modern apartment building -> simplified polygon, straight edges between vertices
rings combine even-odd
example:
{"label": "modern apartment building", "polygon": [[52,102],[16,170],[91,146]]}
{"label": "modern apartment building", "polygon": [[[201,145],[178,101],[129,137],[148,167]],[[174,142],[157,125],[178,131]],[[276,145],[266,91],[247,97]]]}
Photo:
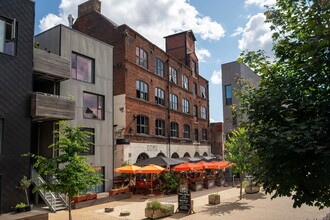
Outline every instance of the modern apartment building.
{"label": "modern apartment building", "polygon": [[221,159],[224,159],[224,131],[224,126],[223,122],[213,122],[215,123],[210,123],[210,133],[211,149],[211,153],[215,156]]}
{"label": "modern apartment building", "polygon": [[224,129],[224,133],[226,138],[231,131],[232,130],[236,129],[239,123],[240,119],[236,117],[233,117],[231,107],[234,104],[239,107],[239,99],[233,94],[240,89],[239,85],[237,84],[238,80],[243,80],[251,85],[256,86],[259,81],[259,77],[247,66],[243,63],[239,63],[236,61],[228,63],[222,64],[222,74],[223,96],[223,109]]}
{"label": "modern apartment building", "polygon": [[29,113],[32,87],[33,57],[33,42],[34,20],[34,2],[30,0],[1,0],[0,3],[0,213],[10,212],[10,207],[15,205],[16,203],[25,201],[25,196],[24,192],[16,187],[24,175],[29,177],[30,165],[30,158],[20,156],[30,151],[31,118]]}
{"label": "modern apartment building", "polygon": [[[57,84],[55,83],[53,89],[59,89],[61,96],[75,101],[74,112],[75,118],[68,123],[72,126],[81,126],[86,130],[95,134],[87,141],[92,142],[89,150],[86,154],[88,161],[97,171],[103,175],[105,180],[102,185],[97,186],[89,191],[102,192],[110,189],[113,181],[113,144],[114,146],[113,137],[113,47],[70,28],[62,25],[57,26],[37,35],[34,40],[39,46],[39,48],[44,50],[51,54],[55,54],[68,61],[69,79]],[[43,149],[47,144],[43,145],[38,148]]]}
{"label": "modern apartment building", "polygon": [[78,17],[74,24],[73,28],[88,35],[114,46],[114,113],[115,117],[114,121],[116,145],[115,154],[115,166],[118,167],[127,161],[134,163],[142,159],[159,155],[170,157],[175,157],[207,155],[211,155],[209,139],[209,114],[208,81],[199,74],[198,61],[195,51],[195,37],[192,31],[186,31],[165,37],[166,43],[166,52],[155,45],[140,34],[125,24],[118,25],[101,14],[101,2],[97,0],[90,0],[78,6]]}

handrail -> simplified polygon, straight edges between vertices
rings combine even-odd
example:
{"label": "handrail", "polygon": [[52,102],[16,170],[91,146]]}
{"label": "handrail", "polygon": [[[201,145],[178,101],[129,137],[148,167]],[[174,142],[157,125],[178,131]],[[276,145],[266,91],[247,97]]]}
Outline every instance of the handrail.
{"label": "handrail", "polygon": [[[45,202],[53,212],[56,212],[56,208],[55,207],[57,198],[59,198],[64,206],[66,207],[68,206],[67,204],[61,195],[57,193],[56,194],[52,192],[48,191],[45,191],[44,189],[39,189],[38,191],[41,196]],[[34,168],[31,169],[31,174],[33,183],[37,186],[39,186],[42,184],[46,183],[44,179],[38,174]],[[51,196],[50,200],[45,196],[49,195]]]}

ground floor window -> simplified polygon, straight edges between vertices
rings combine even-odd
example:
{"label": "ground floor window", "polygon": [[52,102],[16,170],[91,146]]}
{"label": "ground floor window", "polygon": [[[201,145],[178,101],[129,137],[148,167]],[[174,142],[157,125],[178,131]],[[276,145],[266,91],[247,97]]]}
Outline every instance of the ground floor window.
{"label": "ground floor window", "polygon": [[94,168],[99,175],[100,175],[103,180],[101,181],[103,182],[90,188],[85,191],[87,192],[92,192],[97,193],[104,192],[105,190],[105,182],[104,178],[105,172],[105,167],[103,166],[97,166],[99,167],[94,167]]}

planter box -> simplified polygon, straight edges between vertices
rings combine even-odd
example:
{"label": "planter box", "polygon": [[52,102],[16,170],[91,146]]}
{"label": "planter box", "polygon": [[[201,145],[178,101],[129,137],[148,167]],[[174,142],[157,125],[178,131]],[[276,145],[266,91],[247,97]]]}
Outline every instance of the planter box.
{"label": "planter box", "polygon": [[91,193],[93,194],[86,194],[86,200],[98,199],[97,198],[97,194],[95,193]]}
{"label": "planter box", "polygon": [[251,186],[253,187],[246,187],[245,190],[246,195],[247,194],[251,194],[258,193],[260,191],[260,187],[256,186]]}
{"label": "planter box", "polygon": [[129,192],[129,188],[122,188],[118,189],[111,189],[109,192],[109,196],[114,195],[116,195],[124,193],[128,193]]}
{"label": "planter box", "polygon": [[82,202],[82,201],[86,201],[87,200],[87,196],[85,195],[80,195],[73,198],[73,199],[75,203]]}
{"label": "planter box", "polygon": [[220,195],[214,194],[210,194],[209,196],[208,194],[209,204],[216,205],[216,204],[220,204]]}
{"label": "planter box", "polygon": [[145,208],[145,217],[152,219],[155,219],[164,217],[172,215],[174,212],[174,205],[171,205],[171,209],[167,212],[163,212],[163,211],[159,209],[160,210],[154,210]]}

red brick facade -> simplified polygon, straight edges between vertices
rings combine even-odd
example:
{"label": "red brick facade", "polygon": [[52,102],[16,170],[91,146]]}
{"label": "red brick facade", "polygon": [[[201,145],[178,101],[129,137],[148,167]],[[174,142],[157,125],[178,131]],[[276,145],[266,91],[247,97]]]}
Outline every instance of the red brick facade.
{"label": "red brick facade", "polygon": [[[170,50],[169,54],[162,50],[125,24],[118,26],[98,12],[92,11],[78,18],[73,27],[73,28],[93,37],[114,46],[114,96],[124,94],[126,95],[125,101],[126,109],[125,115],[126,121],[123,136],[129,137],[130,142],[168,144],[169,139],[171,143],[187,145],[199,143],[205,145],[209,145],[209,112],[208,81],[198,74],[198,61],[195,51],[195,38],[192,31],[188,31],[166,37],[166,49],[181,48],[177,50]],[[149,119],[149,134],[137,134],[136,116],[145,114]],[[136,82],[138,80],[142,81],[148,85],[148,101],[137,98]],[[141,48],[146,52],[148,59],[148,67],[144,68],[136,63],[136,48]],[[156,119],[161,119],[165,121],[165,136],[162,137],[155,134],[155,123]],[[165,106],[160,105],[155,103],[155,87],[162,89],[165,93]],[[177,122],[179,126],[179,138],[169,138],[169,122]],[[178,98],[178,111],[169,109],[169,93],[175,94]],[[155,58],[160,59],[164,65],[164,77],[155,74]],[[169,77],[169,67],[174,67],[177,71],[177,84],[170,82]],[[189,100],[190,108],[189,114],[182,112],[182,98]],[[190,127],[190,139],[183,138],[183,125],[187,123]],[[188,89],[183,88],[182,81],[183,74],[187,76],[189,82]],[[201,119],[201,109],[203,105],[206,109],[206,119]],[[198,110],[198,117],[193,117],[193,106],[196,105]],[[206,90],[206,97],[202,97],[200,90],[201,84]],[[193,141],[194,137],[194,129],[198,129],[198,142]],[[207,130],[206,139],[202,141],[202,128]],[[197,94],[193,94],[193,83],[197,84]],[[194,73],[191,68],[192,60],[196,65]]]}
{"label": "red brick facade", "polygon": [[217,122],[215,123],[211,123],[210,126],[210,135],[211,147],[211,151],[213,155],[220,155],[223,159],[224,151],[224,124],[221,122]]}

